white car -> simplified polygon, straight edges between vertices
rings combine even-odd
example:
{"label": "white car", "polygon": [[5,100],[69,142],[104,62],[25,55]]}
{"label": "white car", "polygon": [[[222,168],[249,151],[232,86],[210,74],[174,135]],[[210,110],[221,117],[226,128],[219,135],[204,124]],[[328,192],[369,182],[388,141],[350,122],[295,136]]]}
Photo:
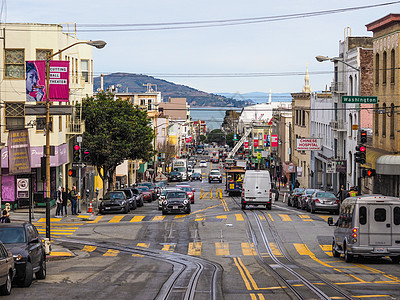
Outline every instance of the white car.
{"label": "white car", "polygon": [[200,167],[207,167],[207,162],[205,160],[201,160],[199,164]]}

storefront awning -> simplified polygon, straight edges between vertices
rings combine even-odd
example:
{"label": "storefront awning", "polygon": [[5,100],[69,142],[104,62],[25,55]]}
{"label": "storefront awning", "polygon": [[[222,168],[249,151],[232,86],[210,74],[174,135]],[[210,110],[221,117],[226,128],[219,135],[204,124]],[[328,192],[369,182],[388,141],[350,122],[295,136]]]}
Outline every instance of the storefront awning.
{"label": "storefront awning", "polygon": [[378,158],[380,157],[388,154],[388,152],[379,149],[375,149],[368,147],[366,153],[366,163],[361,165],[362,167],[370,169],[376,169],[376,167],[375,165]]}
{"label": "storefront awning", "polygon": [[400,155],[384,155],[379,157],[376,161],[375,169],[377,174],[388,175],[400,175]]}

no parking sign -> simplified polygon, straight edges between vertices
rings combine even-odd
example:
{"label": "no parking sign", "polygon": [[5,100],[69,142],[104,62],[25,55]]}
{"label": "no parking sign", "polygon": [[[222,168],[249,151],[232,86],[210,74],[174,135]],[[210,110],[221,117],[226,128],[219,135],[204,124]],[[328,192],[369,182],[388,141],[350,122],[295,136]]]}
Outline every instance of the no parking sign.
{"label": "no parking sign", "polygon": [[29,198],[29,179],[27,178],[17,178],[17,198]]}

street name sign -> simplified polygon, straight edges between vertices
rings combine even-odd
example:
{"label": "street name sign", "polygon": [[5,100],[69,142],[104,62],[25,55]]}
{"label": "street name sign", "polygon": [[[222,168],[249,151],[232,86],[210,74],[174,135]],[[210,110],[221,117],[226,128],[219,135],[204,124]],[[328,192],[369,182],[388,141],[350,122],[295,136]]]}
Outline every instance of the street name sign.
{"label": "street name sign", "polygon": [[378,103],[378,97],[376,96],[342,96],[342,103],[359,103],[370,104],[374,104]]}

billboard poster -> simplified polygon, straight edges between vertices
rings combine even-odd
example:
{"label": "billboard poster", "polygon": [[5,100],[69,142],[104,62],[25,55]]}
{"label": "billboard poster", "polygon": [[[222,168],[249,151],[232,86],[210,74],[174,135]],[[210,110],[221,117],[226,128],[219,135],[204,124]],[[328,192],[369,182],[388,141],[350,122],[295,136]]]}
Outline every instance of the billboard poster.
{"label": "billboard poster", "polygon": [[278,147],[278,135],[271,135],[271,147]]}
{"label": "billboard poster", "polygon": [[[26,61],[26,102],[35,102],[46,101],[46,63],[43,59],[42,61]],[[68,102],[69,98],[69,61],[50,61],[49,80],[49,101],[60,102]]]}
{"label": "billboard poster", "polygon": [[22,129],[20,130],[10,130],[8,137],[8,147],[9,169],[9,174],[14,175],[31,173],[30,154],[30,149],[28,129]]}
{"label": "billboard poster", "polygon": [[259,142],[258,139],[254,139],[254,142],[253,143],[254,147],[258,147],[259,146]]}
{"label": "billboard poster", "polygon": [[250,142],[246,141],[244,143],[244,148],[247,149],[249,148],[249,143]]}
{"label": "billboard poster", "polygon": [[319,138],[298,138],[297,141],[297,146],[296,150],[298,151],[315,150],[321,150],[321,139]]}

